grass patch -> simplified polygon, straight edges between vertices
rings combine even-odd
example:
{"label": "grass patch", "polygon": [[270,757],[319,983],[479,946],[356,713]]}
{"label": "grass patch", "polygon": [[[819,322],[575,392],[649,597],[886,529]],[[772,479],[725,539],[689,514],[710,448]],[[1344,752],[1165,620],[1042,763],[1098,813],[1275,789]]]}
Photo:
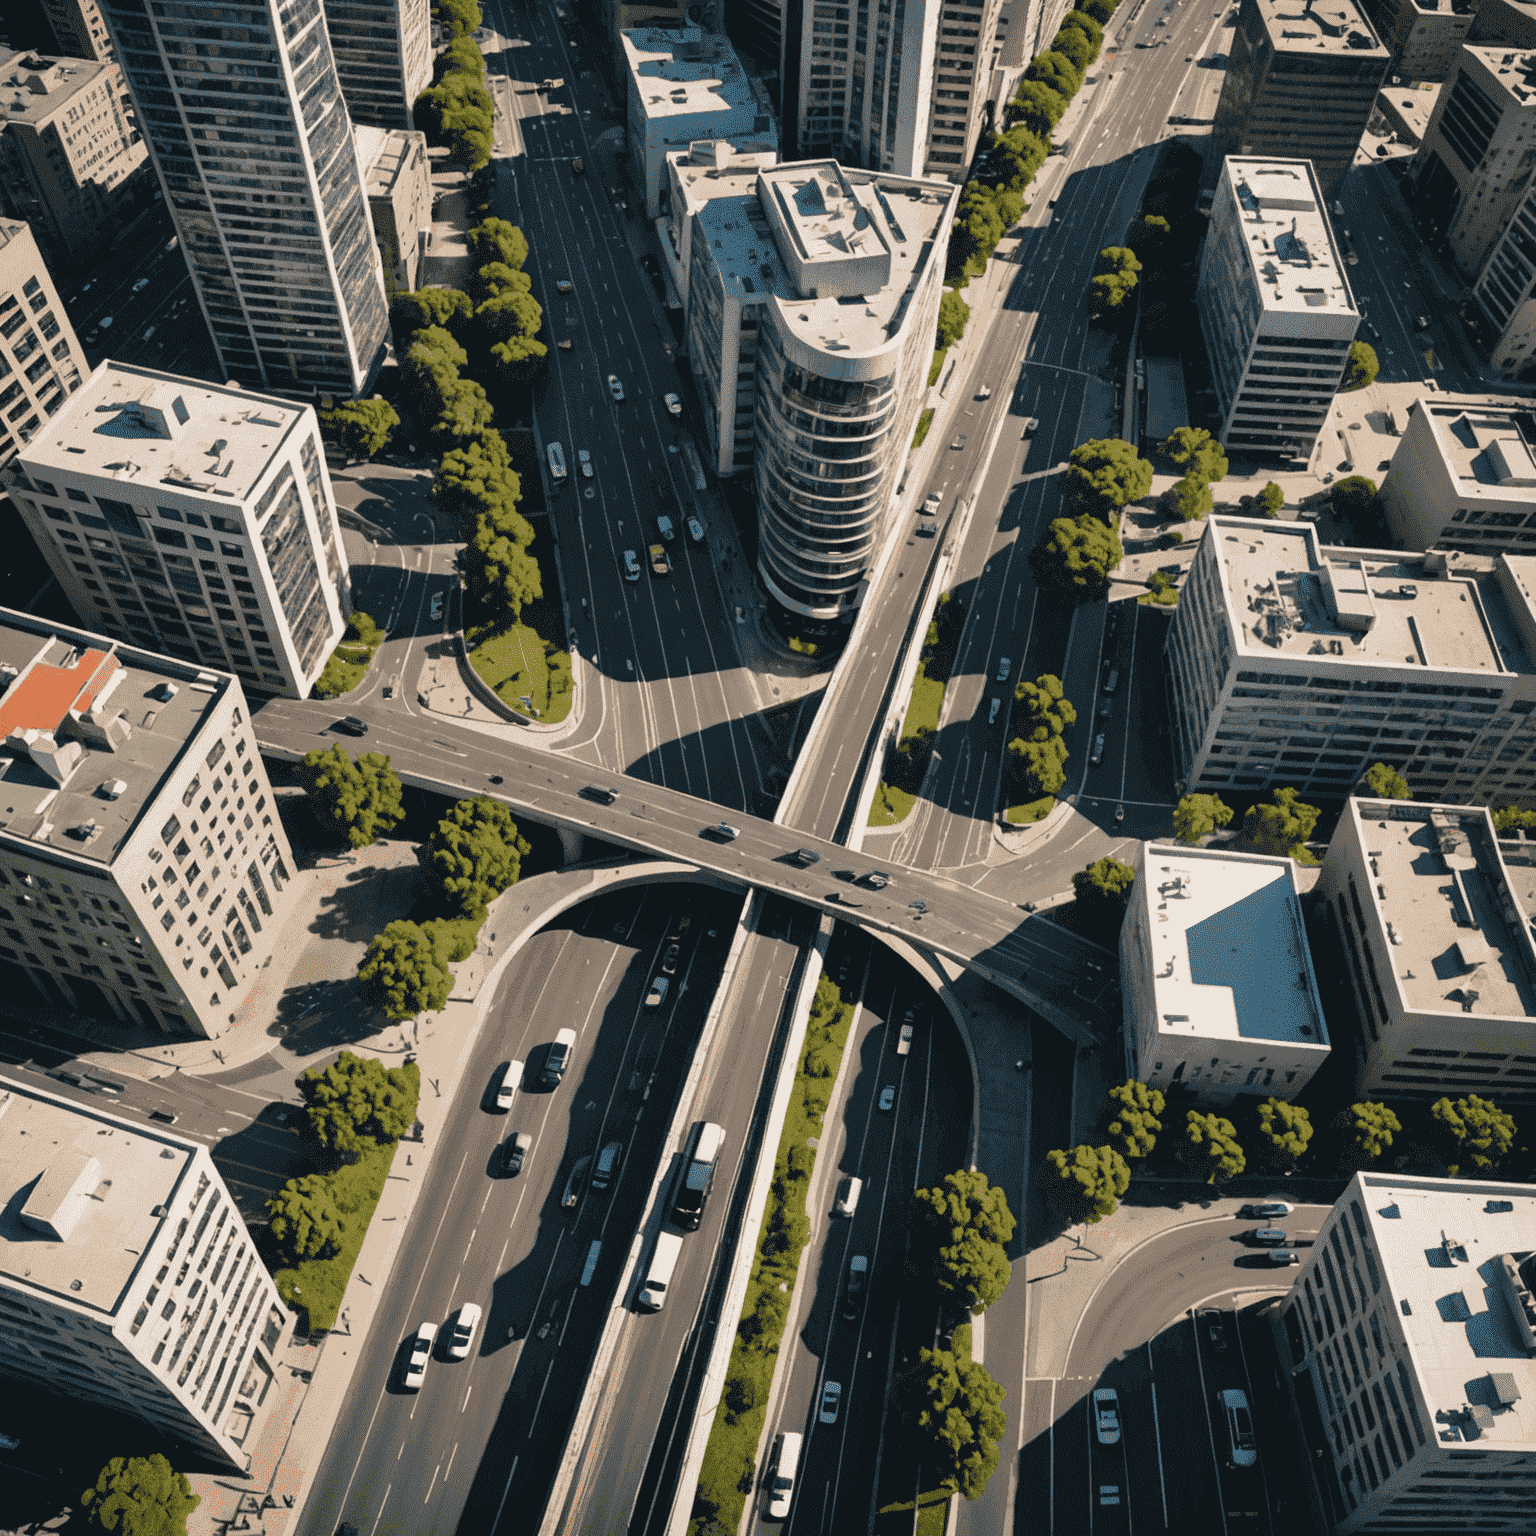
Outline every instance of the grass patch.
{"label": "grass patch", "polygon": [[1138,595],[1136,600],[1139,604],[1150,605],[1177,606],[1179,594],[1177,583],[1169,573],[1158,570],[1152,573],[1148,580],[1148,592]]}
{"label": "grass patch", "polygon": [[913,449],[919,448],[925,440],[931,427],[935,414],[935,408],[926,408],[921,412],[911,445]]}
{"label": "grass patch", "polygon": [[1052,810],[1057,802],[1054,796],[1046,796],[1036,800],[1008,807],[1005,813],[1005,819],[1008,823],[1016,825],[1032,824],[1045,818]]}
{"label": "grass patch", "polygon": [[948,348],[942,348],[934,351],[932,363],[929,373],[927,383],[930,388],[936,384],[942,372],[947,356]]}
{"label": "grass patch", "polygon": [[792,635],[786,640],[790,650],[798,654],[804,655],[809,658],[816,656],[820,648],[817,642],[805,639],[797,635]]}
{"label": "grass patch", "polygon": [[916,795],[881,781],[878,786],[870,808],[867,823],[870,827],[893,826],[903,821],[916,801]]}
{"label": "grass patch", "polygon": [[312,688],[312,696],[321,699],[335,698],[349,692],[360,684],[386,634],[368,614],[358,611],[352,614],[343,637],[329,658]]}
{"label": "grass patch", "polygon": [[816,1156],[809,1140],[819,1137],[853,1016],[835,984],[825,976],[818,982],[799,1070],[793,1088],[777,1155],[757,1252],[733,1346],[723,1397],[717,1410],[696,1492],[689,1533],[696,1536],[707,1529],[736,1530],[756,1480],[756,1452],[766,1414],[768,1395],[803,1248],[811,1235],[804,1199]]}
{"label": "grass patch", "polygon": [[478,674],[510,709],[527,717],[530,713],[525,697],[533,703],[532,717],[550,725],[567,719],[573,699],[570,655],[539,635],[531,626],[520,622],[500,631],[485,625],[468,632],[470,663]]}
{"label": "grass patch", "polygon": [[913,1536],[914,1528],[918,1536],[942,1536],[946,1526],[948,1504],[951,1496],[947,1491],[936,1490],[919,1493],[916,1500],[895,1501],[879,1508],[873,1529],[876,1536]]}

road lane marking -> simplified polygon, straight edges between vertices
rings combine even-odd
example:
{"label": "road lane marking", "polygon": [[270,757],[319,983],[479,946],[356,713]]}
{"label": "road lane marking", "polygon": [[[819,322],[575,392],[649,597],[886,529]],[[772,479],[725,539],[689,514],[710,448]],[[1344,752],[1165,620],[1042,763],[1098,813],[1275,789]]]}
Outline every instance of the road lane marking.
{"label": "road lane marking", "polygon": [[466,1391],[461,1407],[461,1413],[463,1413],[467,1407],[473,1383],[471,1382]]}

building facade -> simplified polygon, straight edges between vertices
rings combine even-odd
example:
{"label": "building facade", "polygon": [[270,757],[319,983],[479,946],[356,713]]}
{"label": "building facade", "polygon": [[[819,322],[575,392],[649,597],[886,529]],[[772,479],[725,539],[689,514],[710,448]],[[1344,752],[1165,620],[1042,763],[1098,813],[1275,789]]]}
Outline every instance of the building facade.
{"label": "building facade", "polygon": [[1142,842],[1135,855],[1137,876],[1119,938],[1122,1002],[1129,1075],[1165,1092],[1178,1086],[1193,1092],[1204,1106],[1228,1107],[1245,1095],[1294,1100],[1328,1056],[1330,1047],[1310,957],[1291,859]]}
{"label": "building facade", "polygon": [[1522,49],[1536,49],[1536,0],[1479,0],[1468,40],[1473,43],[1501,43]]}
{"label": "building facade", "polygon": [[944,0],[940,3],[923,174],[961,182],[965,181],[982,133],[995,129],[996,98],[990,94],[994,71],[1004,46],[998,28],[1004,0]]}
{"label": "building facade", "polygon": [[1536,418],[1527,404],[1435,394],[1421,395],[1412,406],[1380,494],[1394,545],[1408,549],[1444,548],[1486,553],[1536,554]]}
{"label": "building facade", "polygon": [[0,1372],[18,1395],[31,1385],[65,1398],[134,1414],[190,1450],[243,1474],[292,1323],[223,1179],[204,1146],[42,1089],[32,1075],[18,1069],[0,1076],[0,1157],[6,1213],[0,1224]]}
{"label": "building facade", "polygon": [[1536,53],[1520,53],[1496,46],[1463,46],[1412,164],[1412,186],[1428,223],[1445,237],[1457,268],[1470,280],[1479,272],[1514,215],[1536,167]]}
{"label": "building facade", "polygon": [[[138,0],[106,0],[105,13],[133,99],[224,375],[251,387],[301,396],[367,394],[385,355],[388,321],[381,266],[370,228],[361,173],[320,6],[281,9],[277,0],[252,0],[212,16],[197,0],[166,0],[148,8]],[[231,64],[244,71],[237,104],[228,89]]]}
{"label": "building facade", "polygon": [[1217,181],[1195,295],[1222,423],[1218,438],[1231,450],[1309,459],[1343,376],[1360,318],[1312,168],[1306,161],[1228,158]]}
{"label": "building facade", "polygon": [[1340,1536],[1372,1532],[1529,1532],[1536,1517],[1536,1300],[1536,1187],[1511,1183],[1358,1173],[1335,1203],[1279,1309],[1277,1347],[1322,1504]]}
{"label": "building facade", "polygon": [[1377,0],[1366,7],[1380,38],[1391,53],[1389,73],[1404,82],[1444,82],[1452,74],[1461,47],[1469,40],[1475,7],[1473,0]]}
{"label": "building facade", "polygon": [[43,10],[54,36],[58,52],[67,57],[106,63],[115,63],[115,53],[97,0],[41,0]]}
{"label": "building facade", "polygon": [[132,209],[147,200],[151,185],[146,166],[147,150],[124,110],[122,75],[116,64],[0,51],[0,201],[10,216],[26,220],[52,263],[74,265],[95,254]]}
{"label": "building facade", "polygon": [[1454,550],[1409,554],[1322,546],[1312,525],[1212,516],[1183,587],[1166,646],[1175,758],[1186,789],[1254,791],[1281,784],[1340,797],[1379,759],[1399,768],[1419,794],[1460,802],[1536,794],[1536,562],[1529,557],[1466,555]]}
{"label": "building facade", "polygon": [[1524,192],[1475,283],[1473,298],[1485,330],[1484,338],[1492,365],[1507,377],[1523,376],[1536,362],[1536,180]]}
{"label": "building facade", "polygon": [[429,0],[324,0],[325,23],[348,116],[354,124],[407,132],[414,127],[413,108],[417,96],[432,83],[431,17]]}
{"label": "building facade", "polygon": [[432,238],[432,187],[425,135],[420,132],[361,127],[355,130],[372,225],[381,260],[387,295],[415,291]]}
{"label": "building facade", "polygon": [[12,498],[76,612],[93,627],[153,650],[229,669],[262,693],[304,698],[343,632],[350,609],[349,579],[317,422],[311,407],[107,361],[70,400],[51,425],[24,447],[9,472]]}
{"label": "building facade", "polygon": [[81,385],[88,371],[83,352],[27,224],[0,219],[0,470],[10,463],[21,446],[27,443]]}
{"label": "building facade", "polygon": [[[686,311],[692,264],[692,238],[695,228],[694,215],[709,202],[721,199],[755,199],[758,170],[777,164],[778,156],[773,150],[737,150],[733,143],[705,139],[667,156],[667,185],[662,202],[661,246],[673,285]],[[747,448],[750,456],[750,423]],[[734,473],[734,466],[721,472]]]}
{"label": "building facade", "polygon": [[1487,1094],[1502,1099],[1536,1097],[1536,946],[1501,856],[1489,811],[1480,807],[1350,799],[1330,843],[1318,884],[1341,942],[1345,966],[1363,1027],[1356,1066],[1357,1091],[1364,1094]]}
{"label": "building facade", "polygon": [[0,609],[0,764],[12,804],[0,829],[0,962],[26,977],[48,1004],[178,1036],[215,1038],[229,1030],[267,959],[288,901],[293,860],[258,753],[242,691],[236,679]]}
{"label": "building facade", "polygon": [[1325,197],[1336,198],[1368,121],[1392,57],[1353,0],[1310,0],[1298,7],[1293,0],[1241,0],[1213,132],[1215,149],[1222,156],[1256,157],[1279,156],[1310,161]]}

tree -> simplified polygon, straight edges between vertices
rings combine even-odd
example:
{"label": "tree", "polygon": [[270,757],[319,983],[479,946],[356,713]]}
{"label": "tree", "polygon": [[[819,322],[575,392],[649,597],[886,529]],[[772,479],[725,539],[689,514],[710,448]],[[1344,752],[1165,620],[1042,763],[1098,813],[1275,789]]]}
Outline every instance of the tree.
{"label": "tree", "polygon": [[1128,904],[1135,877],[1134,868],[1107,854],[1072,876],[1075,899],[1082,914],[1096,925],[1117,933]]}
{"label": "tree", "polygon": [[541,568],[524,545],[500,533],[487,518],[481,517],[474,538],[462,553],[461,565],[467,590],[472,598],[484,607],[495,623],[519,622],[523,607],[543,596]]}
{"label": "tree", "polygon": [[490,428],[494,414],[484,387],[475,380],[457,378],[446,382],[440,390],[439,408],[435,415],[424,413],[428,430],[437,439],[461,439],[476,435]]}
{"label": "tree", "polygon": [[163,1454],[155,1453],[148,1457],[113,1457],[101,1471],[94,1486],[81,1492],[81,1504],[90,1526],[122,1536],[186,1536],[187,1520],[202,1502],[192,1491],[186,1475],[175,1471]]}
{"label": "tree", "polygon": [[1185,1138],[1179,1149],[1179,1157],[1195,1173],[1213,1185],[1241,1174],[1247,1164],[1243,1150],[1237,1141],[1235,1128],[1231,1121],[1210,1113],[1188,1110],[1186,1117]]}
{"label": "tree", "polygon": [[1068,103],[1067,98],[1043,80],[1026,80],[1021,83],[1011,104],[1011,110],[1025,128],[1042,138],[1047,137],[1061,119]]}
{"label": "tree", "polygon": [[1063,495],[1073,515],[1091,514],[1107,524],[1113,523],[1118,512],[1126,505],[1145,496],[1152,483],[1153,469],[1150,462],[1140,457],[1133,445],[1117,437],[1087,441],[1072,450],[1063,484]]}
{"label": "tree", "polygon": [[1098,262],[1099,272],[1090,281],[1090,310],[1093,318],[1097,319],[1117,313],[1137,286],[1141,263],[1134,252],[1124,247],[1106,247],[1099,252]]}
{"label": "tree", "polygon": [[1126,246],[1133,250],[1145,267],[1156,267],[1166,260],[1171,236],[1171,227],[1167,219],[1157,215],[1149,214],[1134,219],[1128,229],[1125,241]]}
{"label": "tree", "polygon": [[1493,811],[1493,822],[1496,832],[1500,833],[1519,830],[1529,833],[1536,832],[1536,811],[1527,810],[1513,805],[1506,805]]}
{"label": "tree", "polygon": [[394,920],[372,939],[358,971],[362,999],[368,1006],[382,1010],[390,1021],[395,1022],[444,1007],[451,992],[452,975],[433,938],[418,924],[405,920]]}
{"label": "tree", "polygon": [[414,292],[396,294],[392,304],[392,319],[398,335],[409,336],[417,330],[434,327],[453,332],[471,318],[473,307],[469,295],[457,289],[436,286],[420,288]]}
{"label": "tree", "polygon": [[1081,75],[1093,61],[1097,52],[1090,38],[1080,30],[1063,26],[1053,38],[1051,46],[1053,51],[1066,57]]}
{"label": "tree", "polygon": [[530,844],[522,837],[507,805],[482,796],[459,800],[439,822],[429,841],[421,847],[420,856],[428,888],[440,902],[476,922],[483,919],[488,902],[518,881],[521,859],[531,851]]}
{"label": "tree", "polygon": [[1346,392],[1366,387],[1375,381],[1380,371],[1379,359],[1373,348],[1364,341],[1356,340],[1351,344],[1347,362],[1340,388]]}
{"label": "tree", "polygon": [[1082,86],[1083,72],[1071,59],[1061,52],[1054,49],[1048,49],[1035,57],[1025,71],[1025,79],[1042,81],[1070,102]]}
{"label": "tree", "polygon": [[311,1174],[289,1180],[267,1203],[270,1234],[278,1244],[286,1263],[293,1264],[309,1259],[330,1257],[339,1250],[344,1224],[329,1178],[319,1174]]}
{"label": "tree", "polygon": [[1490,1172],[1512,1147],[1516,1128],[1514,1118],[1491,1102],[1474,1094],[1454,1100],[1444,1096],[1431,1105],[1430,1114],[1445,1152],[1448,1171],[1454,1177],[1466,1161],[1478,1173]]}
{"label": "tree", "polygon": [[1012,1272],[1006,1249],[1017,1225],[1002,1188],[993,1185],[981,1171],[961,1170],[946,1176],[939,1185],[914,1191],[911,1209],[912,1245],[915,1265],[929,1276],[939,1295],[956,1301],[966,1312],[979,1313],[1000,1296]]}
{"label": "tree", "polygon": [[1058,736],[1041,741],[1014,738],[1008,744],[1010,767],[1023,793],[1030,799],[1040,799],[1057,794],[1065,784],[1064,766],[1069,754],[1064,741]]}
{"label": "tree", "polygon": [[1166,1103],[1163,1092],[1132,1078],[1108,1089],[1103,1116],[1106,1132],[1114,1149],[1126,1160],[1148,1157],[1153,1150],[1162,1127],[1161,1117]]}
{"label": "tree", "polygon": [[1064,765],[1069,755],[1062,734],[1077,718],[1075,707],[1064,696],[1060,678],[1043,673],[1032,682],[1022,680],[1015,689],[1015,698],[1025,706],[1020,712],[1021,735],[1009,741],[1008,751],[1013,771],[1026,794],[1033,799],[1055,794],[1065,783]]}
{"label": "tree", "polygon": [[1348,1169],[1358,1169],[1377,1162],[1394,1143],[1394,1138],[1402,1132],[1402,1126],[1397,1116],[1388,1106],[1378,1101],[1361,1101],[1353,1104],[1336,1117],[1333,1128],[1348,1139],[1342,1160]]}
{"label": "tree", "polygon": [[1226,476],[1229,466],[1222,446],[1207,430],[1187,427],[1176,428],[1163,443],[1163,451],[1174,464],[1187,470],[1188,475],[1208,483],[1217,483]]}
{"label": "tree", "polygon": [[1056,1150],[1048,1152],[1040,1177],[1045,1198],[1069,1221],[1095,1224],[1118,1209],[1118,1201],[1129,1187],[1130,1169],[1123,1155],[1109,1145],[1095,1147],[1083,1144],[1068,1151]]}
{"label": "tree", "polygon": [[335,442],[348,459],[371,459],[387,445],[391,434],[400,423],[400,418],[393,405],[381,398],[339,402],[332,410],[317,412],[322,431]]}
{"label": "tree", "polygon": [[1063,19],[1060,29],[1063,32],[1074,29],[1084,34],[1093,48],[1091,62],[1097,59],[1103,39],[1103,26],[1098,20],[1081,8],[1073,8]]}
{"label": "tree", "polygon": [[1299,1106],[1270,1096],[1257,1106],[1256,1119],[1262,1153],[1269,1166],[1282,1171],[1293,1171],[1305,1152],[1313,1133],[1308,1110]]}
{"label": "tree", "polygon": [[1059,736],[1078,719],[1075,707],[1065,696],[1061,680],[1052,674],[1041,674],[1032,682],[1022,679],[1015,688],[1015,699],[1024,706],[1020,714],[1028,736],[1039,741],[1053,735]]}
{"label": "tree", "polygon": [[1282,786],[1273,792],[1272,803],[1251,805],[1244,818],[1243,835],[1255,851],[1276,856],[1291,857],[1301,863],[1311,859],[1304,845],[1315,829],[1320,815],[1319,808],[1299,802],[1297,789]]}
{"label": "tree", "polygon": [[1167,516],[1187,522],[1196,520],[1208,514],[1213,508],[1212,494],[1206,481],[1191,471],[1169,488],[1160,499],[1163,510]]}
{"label": "tree", "polygon": [[1363,789],[1378,798],[1407,801],[1413,800],[1413,792],[1406,778],[1395,768],[1379,760],[1367,770],[1363,779]]}
{"label": "tree", "polygon": [[998,1441],[1007,1427],[1001,1404],[1007,1393],[982,1364],[969,1359],[970,1354],[924,1348],[919,1351],[918,1364],[898,1379],[896,1397],[897,1412],[909,1429],[926,1478],[936,1473],[939,1485],[957,1492],[970,1501],[979,1497],[999,1461]]}
{"label": "tree", "polygon": [[460,370],[467,364],[468,354],[446,328],[434,325],[413,331],[406,349],[401,371],[402,388],[417,414],[425,421],[431,422],[442,413],[447,393],[459,380]]}
{"label": "tree", "polygon": [[1040,585],[1078,602],[1096,599],[1106,594],[1111,586],[1109,573],[1118,567],[1124,553],[1116,531],[1093,515],[1086,513],[1076,518],[1060,518],[1052,520],[1046,534],[1030,553],[1031,570]]}
{"label": "tree", "polygon": [[1198,845],[1204,837],[1218,827],[1226,827],[1232,821],[1234,813],[1216,794],[1193,793],[1183,797],[1176,806],[1173,816],[1173,828],[1180,841],[1190,846]]}
{"label": "tree", "polygon": [[534,530],[518,510],[521,497],[521,479],[511,467],[510,455],[499,432],[493,429],[465,438],[441,457],[432,493],[440,506],[456,518],[462,537],[472,539],[482,515],[489,517],[497,531],[525,547],[533,542]]}
{"label": "tree", "polygon": [[311,749],[299,766],[299,777],[318,822],[339,835],[344,835],[352,848],[363,848],[391,829],[403,818],[402,787],[387,755],[367,752],[353,762],[339,743],[327,749]]}
{"label": "tree", "polygon": [[968,322],[970,310],[968,305],[958,292],[945,291],[940,301],[937,330],[937,347],[943,349],[954,345],[962,336]]}
{"label": "tree", "polygon": [[[306,1103],[309,1128],[317,1143],[342,1161],[355,1162],[360,1155],[376,1146],[393,1145],[409,1130],[416,1116],[420,1072],[414,1064],[386,1069],[377,1059],[344,1051],[327,1067],[307,1069],[297,1082]],[[390,928],[415,926],[396,922]]]}
{"label": "tree", "polygon": [[1352,475],[1335,482],[1330,490],[1330,505],[1335,515],[1346,520],[1367,515],[1373,510],[1377,489],[1376,483],[1367,476]]}
{"label": "tree", "polygon": [[493,262],[499,262],[516,271],[521,271],[527,260],[529,249],[527,241],[520,228],[501,218],[490,217],[465,232],[472,264],[477,268]]}
{"label": "tree", "polygon": [[1269,481],[1253,499],[1253,508],[1267,518],[1277,518],[1285,503],[1284,490],[1275,482]]}
{"label": "tree", "polygon": [[1086,0],[1081,7],[1083,12],[1090,15],[1102,25],[1106,25],[1116,9],[1117,0]]}
{"label": "tree", "polygon": [[433,10],[453,38],[476,32],[482,24],[482,12],[477,0],[435,0]]}

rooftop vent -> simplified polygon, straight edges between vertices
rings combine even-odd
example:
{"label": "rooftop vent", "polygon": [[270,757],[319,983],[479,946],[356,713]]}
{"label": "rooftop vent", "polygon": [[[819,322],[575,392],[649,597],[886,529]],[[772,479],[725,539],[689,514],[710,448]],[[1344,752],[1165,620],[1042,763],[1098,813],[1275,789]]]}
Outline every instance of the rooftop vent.
{"label": "rooftop vent", "polygon": [[126,781],[119,779],[102,781],[98,789],[99,796],[108,800],[116,800],[124,794],[128,787]]}

